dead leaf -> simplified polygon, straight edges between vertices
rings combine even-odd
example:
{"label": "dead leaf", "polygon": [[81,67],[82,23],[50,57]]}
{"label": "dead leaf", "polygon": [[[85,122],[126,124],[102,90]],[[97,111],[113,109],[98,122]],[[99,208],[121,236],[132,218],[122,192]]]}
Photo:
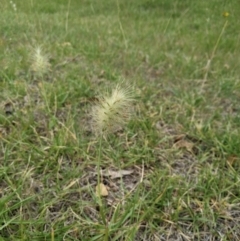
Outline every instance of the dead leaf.
{"label": "dead leaf", "polygon": [[7,132],[5,128],[1,127],[0,128],[0,138],[4,138],[2,137],[6,136]]}
{"label": "dead leaf", "polygon": [[104,175],[102,176],[106,176],[112,178],[110,179],[115,179],[120,178],[124,176],[129,175],[133,173],[133,170],[122,170],[116,171],[110,170],[106,170],[106,172],[102,174]]}
{"label": "dead leaf", "polygon": [[194,144],[191,142],[184,140],[181,140],[177,141],[174,145],[174,147],[181,149],[184,148],[188,150],[190,152],[194,151],[193,150]]}
{"label": "dead leaf", "polygon": [[201,120],[197,122],[196,121],[195,126],[198,132],[201,132],[204,126],[202,122],[202,120]]}
{"label": "dead leaf", "polygon": [[182,140],[187,136],[184,134],[179,134],[180,135],[176,135],[174,138],[174,143],[178,142],[178,141]]}
{"label": "dead leaf", "polygon": [[233,163],[235,163],[240,160],[239,159],[236,155],[230,155],[227,160],[228,164],[232,166],[235,164]]}
{"label": "dead leaf", "polygon": [[96,195],[99,196],[108,196],[108,191],[106,186],[102,183],[101,183],[97,185],[96,188]]}
{"label": "dead leaf", "polygon": [[62,45],[63,47],[68,46],[72,47],[71,46],[71,43],[69,42],[66,42],[62,43]]}

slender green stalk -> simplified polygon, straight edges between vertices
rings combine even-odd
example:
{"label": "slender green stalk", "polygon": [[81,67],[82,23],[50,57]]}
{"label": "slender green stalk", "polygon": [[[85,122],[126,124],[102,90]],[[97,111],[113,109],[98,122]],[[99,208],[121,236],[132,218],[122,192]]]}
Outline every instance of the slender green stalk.
{"label": "slender green stalk", "polygon": [[97,166],[97,195],[99,208],[101,219],[102,217],[103,224],[104,224],[106,228],[105,230],[106,230],[105,234],[104,241],[108,241],[108,225],[106,220],[104,206],[101,197],[100,182],[101,184],[101,165],[100,165],[102,158],[102,146],[103,136],[101,135],[99,139],[98,155]]}
{"label": "slender green stalk", "polygon": [[213,50],[209,59],[208,60],[206,65],[204,69],[206,70],[202,84],[201,88],[201,92],[202,91],[207,80],[211,65],[212,61],[215,56],[216,51],[218,47],[223,34],[227,26],[228,22],[227,19],[219,35],[215,45],[214,46]]}

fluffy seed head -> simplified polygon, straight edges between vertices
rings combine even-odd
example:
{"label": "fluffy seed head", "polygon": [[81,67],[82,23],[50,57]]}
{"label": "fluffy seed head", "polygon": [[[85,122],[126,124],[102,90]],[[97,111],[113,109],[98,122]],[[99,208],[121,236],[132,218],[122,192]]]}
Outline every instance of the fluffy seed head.
{"label": "fluffy seed head", "polygon": [[31,66],[32,71],[38,76],[40,76],[48,72],[50,68],[50,64],[48,60],[48,57],[42,53],[42,51],[41,47],[37,47],[33,52],[31,58],[32,63]]}
{"label": "fluffy seed head", "polygon": [[134,101],[131,89],[129,88],[123,88],[119,85],[117,85],[110,95],[102,96],[97,104],[93,106],[91,115],[92,119],[92,128],[93,132],[97,135],[106,134],[116,131],[120,127],[124,125],[129,119],[131,115],[131,109],[133,101]]}

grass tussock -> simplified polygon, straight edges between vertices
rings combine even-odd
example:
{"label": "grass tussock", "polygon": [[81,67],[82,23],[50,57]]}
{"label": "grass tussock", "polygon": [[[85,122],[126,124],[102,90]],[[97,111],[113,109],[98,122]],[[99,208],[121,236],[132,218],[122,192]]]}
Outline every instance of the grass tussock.
{"label": "grass tussock", "polygon": [[[239,6],[229,1],[222,3],[204,0],[198,2],[165,0],[160,2],[147,0],[82,2],[76,1],[24,1],[1,1],[0,34],[0,195],[0,241],[23,240],[52,240],[115,241],[132,240],[137,241],[150,240],[231,240],[236,241],[240,239],[239,173],[240,169],[239,112],[239,37],[236,31],[239,26]],[[129,87],[134,82],[134,89],[122,85],[122,78]],[[29,46],[38,46],[42,46],[29,51]]]}

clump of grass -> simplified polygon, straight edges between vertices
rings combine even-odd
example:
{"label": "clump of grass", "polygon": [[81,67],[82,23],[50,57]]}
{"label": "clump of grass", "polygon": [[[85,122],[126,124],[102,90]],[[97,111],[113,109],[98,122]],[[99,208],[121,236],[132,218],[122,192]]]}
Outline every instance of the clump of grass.
{"label": "clump of grass", "polygon": [[[102,1],[95,1],[93,5],[84,0],[79,11],[77,1],[42,1],[16,1],[17,12],[9,1],[0,1],[2,11],[0,22],[4,33],[0,37],[0,87],[3,91],[0,97],[0,189],[1,203],[0,218],[1,222],[0,239],[5,241],[18,240],[118,240],[176,240],[240,240],[240,201],[239,182],[240,160],[239,137],[240,133],[239,108],[239,60],[238,56],[239,38],[235,30],[238,26],[237,16],[240,8],[229,1],[219,4],[217,0],[189,1],[153,1],[139,0],[119,2],[119,7],[114,1],[104,8]],[[110,108],[115,88],[109,90],[92,109],[92,125],[96,140],[89,140],[89,130],[78,132],[79,119],[84,116],[88,108],[85,104],[90,82],[93,89],[99,89],[99,82],[121,75],[133,80],[141,91],[141,102],[138,107],[141,112],[141,119],[128,127],[129,135],[109,134],[126,124],[130,117],[133,100],[125,102],[125,108],[112,112]],[[38,41],[41,47],[40,52],[35,46],[30,52],[27,59],[29,74],[24,74],[26,69],[25,46]],[[52,67],[45,44],[54,52],[54,71],[50,72]],[[36,62],[46,62],[46,67],[36,68]],[[36,61],[35,55],[40,56],[46,56],[45,61]],[[49,76],[52,82],[40,81]],[[135,93],[130,91],[127,96],[131,99]],[[221,18],[222,11],[227,11],[228,15]],[[83,118],[81,122],[84,128],[87,118]],[[126,171],[133,171],[129,176],[122,174]],[[108,197],[103,192],[102,187],[107,189]],[[111,171],[120,175],[113,178]],[[116,116],[123,118],[116,123]],[[103,111],[96,111],[98,105]],[[100,112],[102,117],[95,120]],[[71,49],[66,43],[71,43]]]}
{"label": "clump of grass", "polygon": [[43,52],[41,47],[38,47],[34,49],[30,58],[31,62],[31,69],[36,76],[41,76],[47,73],[50,69],[50,65],[48,56],[45,54]]}
{"label": "clump of grass", "polygon": [[129,120],[131,116],[132,105],[134,100],[132,91],[130,87],[124,88],[118,84],[112,91],[111,95],[104,95],[99,98],[99,102],[94,106],[93,106],[91,114],[92,120],[92,131],[97,135],[106,135],[115,131],[119,128],[123,126]]}
{"label": "clump of grass", "polygon": [[[105,186],[101,182],[101,177],[100,179],[101,171],[100,164],[102,159],[102,155],[103,151],[102,144],[103,137],[113,132],[124,125],[130,119],[131,115],[132,105],[134,100],[133,96],[133,92],[130,87],[124,88],[119,84],[112,90],[111,94],[104,95],[99,98],[99,102],[94,106],[93,106],[91,114],[92,120],[92,130],[95,135],[99,138],[99,143],[97,165],[97,184],[96,191],[100,214],[104,223],[107,218],[105,214],[106,213],[105,208],[100,197],[105,195],[103,193],[100,187]],[[107,225],[106,225],[104,233],[104,241],[109,241],[109,231]]]}

